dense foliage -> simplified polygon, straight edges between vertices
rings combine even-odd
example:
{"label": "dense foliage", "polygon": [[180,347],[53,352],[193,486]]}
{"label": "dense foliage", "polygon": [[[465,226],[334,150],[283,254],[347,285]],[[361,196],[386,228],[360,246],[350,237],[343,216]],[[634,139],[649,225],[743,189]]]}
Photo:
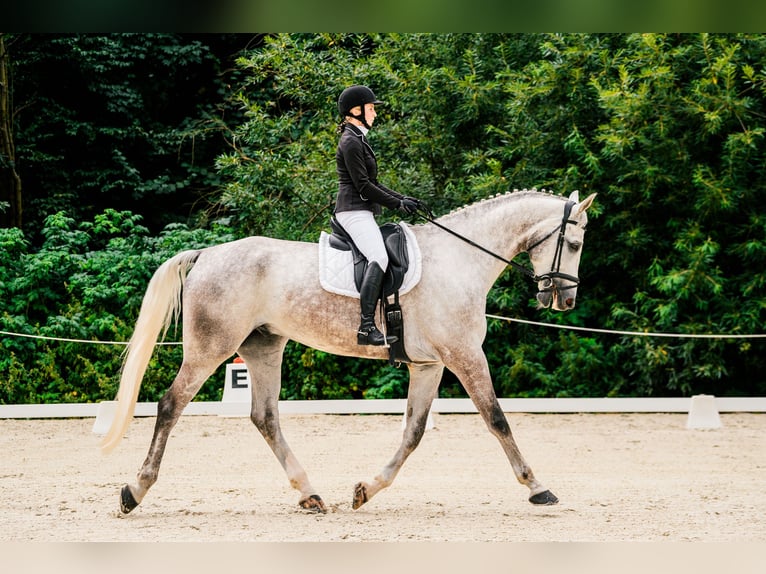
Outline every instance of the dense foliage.
{"label": "dense foliage", "polygon": [[34,233],[47,216],[61,210],[80,216],[92,217],[106,208],[135,211],[143,216],[146,224],[155,232],[169,222],[187,222],[220,181],[211,162],[222,146],[217,127],[226,90],[222,67],[227,64],[225,57],[245,44],[245,40],[235,36],[186,37],[168,34],[92,34],[30,35],[13,35],[5,40],[13,105],[17,170],[23,182],[24,214],[21,224],[27,233]]}
{"label": "dense foliage", "polygon": [[[48,217],[42,230],[44,241],[39,249],[32,249],[18,228],[0,229],[0,300],[2,304],[1,329],[29,335],[87,341],[128,341],[144,290],[152,273],[162,262],[183,248],[202,247],[232,238],[225,229],[190,229],[182,224],[171,224],[157,236],[151,236],[135,214],[108,209],[93,220],[79,223],[60,212]],[[52,402],[91,402],[115,396],[123,347],[107,344],[12,337],[3,337],[0,358],[0,398],[7,403]],[[159,346],[145,377],[142,397],[155,399],[163,393],[180,365],[181,350],[179,345]],[[219,398],[223,378],[219,377],[201,390],[200,397],[210,399]],[[170,330],[167,343],[176,342],[181,333]]]}
{"label": "dense foliage", "polygon": [[[217,62],[204,37],[61,37],[49,39],[70,47],[66,64],[90,73],[71,83],[88,92],[88,104],[43,108],[34,123],[17,128],[17,157],[38,162],[20,175],[32,185],[36,229],[0,229],[0,329],[78,338],[127,339],[149,274],[173,250],[253,234],[313,241],[327,224],[335,190],[336,96],[349,83],[368,83],[386,103],[370,136],[378,154],[382,180],[392,188],[425,199],[437,214],[507,189],[527,187],[599,193],[585,242],[577,309],[564,314],[534,309],[532,285],[509,270],[490,293],[487,312],[508,317],[634,332],[749,334],[761,332],[766,310],[766,197],[763,178],[766,105],[766,36],[741,34],[389,34],[381,35],[295,34],[265,37],[242,52],[226,81],[218,76],[165,74],[182,62]],[[762,339],[669,338],[578,332],[491,320],[485,347],[500,396],[735,395],[764,393]],[[113,395],[120,349],[3,337],[0,352],[0,403],[39,400],[95,400]],[[341,358],[291,344],[285,357],[283,398],[397,397],[406,394],[406,371],[379,363]],[[146,398],[158,398],[178,364],[177,349],[159,348],[145,384]],[[169,142],[179,150],[192,134],[209,143],[207,154],[166,167]],[[17,62],[16,77],[27,74],[42,82],[40,70],[60,64],[60,56],[39,48],[30,62]],[[131,69],[129,45],[145,46],[142,62],[156,75],[118,74],[121,65]],[[171,106],[178,117],[169,123],[169,105],[126,96],[154,90],[177,95]],[[460,385],[447,372],[441,396],[461,395]],[[35,127],[75,121],[53,139]],[[122,80],[109,82],[95,74],[97,62]],[[215,89],[221,97],[200,102],[192,95]],[[89,112],[99,120],[87,131],[81,115]],[[146,127],[149,118],[173,125],[162,129]],[[40,86],[40,100],[55,96]],[[150,218],[149,231],[135,214]],[[214,397],[215,382],[202,391]],[[114,147],[100,145],[107,133]],[[226,45],[245,45],[240,37]]]}

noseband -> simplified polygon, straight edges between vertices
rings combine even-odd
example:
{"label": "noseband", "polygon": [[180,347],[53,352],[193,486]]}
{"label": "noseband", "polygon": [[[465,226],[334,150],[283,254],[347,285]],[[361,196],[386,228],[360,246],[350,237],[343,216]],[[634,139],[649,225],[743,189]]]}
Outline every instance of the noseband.
{"label": "noseband", "polygon": [[575,225],[576,221],[569,219],[572,209],[577,204],[569,199],[565,205],[562,221],[558,226],[526,249],[527,252],[538,246],[559,231],[557,244],[550,271],[541,275],[535,275],[534,271],[527,268],[513,261],[507,259],[491,251],[469,239],[444,226],[435,220],[433,213],[422,202],[418,209],[418,216],[476,248],[502,261],[536,282],[545,282],[538,292],[548,292],[557,290],[553,280],[557,278],[569,281],[574,284],[560,289],[564,290],[576,287],[580,281],[578,277],[559,272],[564,246],[567,223]]}

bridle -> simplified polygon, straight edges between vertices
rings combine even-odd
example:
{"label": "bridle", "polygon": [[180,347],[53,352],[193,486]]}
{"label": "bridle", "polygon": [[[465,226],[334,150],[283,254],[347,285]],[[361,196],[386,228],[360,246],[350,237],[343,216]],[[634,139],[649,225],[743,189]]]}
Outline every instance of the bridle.
{"label": "bridle", "polygon": [[422,218],[474,247],[512,267],[537,283],[543,282],[542,286],[537,290],[541,293],[554,291],[558,288],[554,285],[554,279],[562,279],[573,283],[559,289],[564,290],[575,288],[581,282],[578,277],[560,272],[561,261],[563,254],[567,224],[576,224],[577,222],[570,219],[571,211],[576,204],[574,201],[568,200],[564,207],[564,211],[561,223],[547,234],[526,248],[527,253],[541,244],[558,232],[557,243],[550,271],[537,276],[533,270],[501,256],[448,228],[436,221],[432,212],[422,202],[418,209],[418,213]]}
{"label": "bridle", "polygon": [[569,219],[572,208],[577,204],[569,199],[565,205],[562,221],[557,227],[530,246],[527,247],[526,252],[530,251],[544,242],[558,231],[557,243],[550,271],[539,276],[533,277],[533,280],[537,282],[545,282],[539,292],[549,292],[556,289],[553,282],[554,278],[564,279],[574,284],[559,288],[562,290],[570,289],[576,287],[580,281],[578,277],[559,272],[564,249],[566,228],[567,224],[571,224],[576,225],[576,221]]}

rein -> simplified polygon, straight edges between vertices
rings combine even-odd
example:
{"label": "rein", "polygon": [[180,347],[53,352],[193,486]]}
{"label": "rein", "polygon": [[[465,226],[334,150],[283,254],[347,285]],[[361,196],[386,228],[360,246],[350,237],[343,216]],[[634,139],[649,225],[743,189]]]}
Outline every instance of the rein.
{"label": "rein", "polygon": [[574,283],[575,287],[580,281],[578,277],[559,272],[562,257],[567,224],[576,224],[576,222],[569,219],[570,213],[576,202],[566,201],[562,222],[554,229],[532,245],[526,248],[527,252],[541,244],[557,232],[559,232],[556,249],[550,271],[541,275],[535,275],[534,271],[522,265],[507,259],[471,240],[438,222],[429,208],[422,203],[418,209],[418,215],[425,220],[468,244],[501,261],[523,274],[535,282],[545,281],[542,291],[549,291],[554,289],[553,278],[560,278]]}

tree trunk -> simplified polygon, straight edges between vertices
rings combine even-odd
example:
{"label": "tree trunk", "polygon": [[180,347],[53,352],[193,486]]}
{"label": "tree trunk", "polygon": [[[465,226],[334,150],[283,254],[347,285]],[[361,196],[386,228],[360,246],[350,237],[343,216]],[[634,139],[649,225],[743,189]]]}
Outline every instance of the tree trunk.
{"label": "tree trunk", "polygon": [[13,138],[13,121],[11,108],[10,85],[10,80],[8,72],[8,63],[9,59],[3,36],[0,34],[0,227],[21,227],[22,221],[22,182],[16,170],[15,148]]}

